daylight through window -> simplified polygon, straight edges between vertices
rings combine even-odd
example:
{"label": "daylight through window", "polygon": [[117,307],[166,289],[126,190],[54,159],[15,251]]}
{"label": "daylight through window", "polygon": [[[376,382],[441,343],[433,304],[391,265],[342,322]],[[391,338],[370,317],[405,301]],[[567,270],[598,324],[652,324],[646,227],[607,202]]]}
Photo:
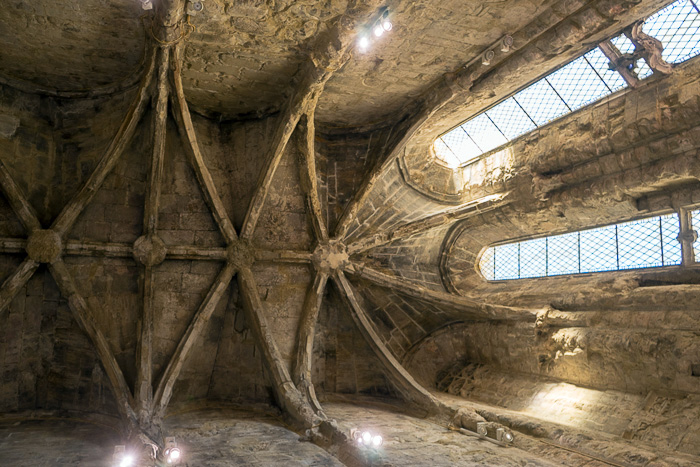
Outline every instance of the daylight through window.
{"label": "daylight through window", "polygon": [[[466,121],[459,126],[437,138],[433,146],[434,154],[452,168],[458,167],[524,134],[626,87],[626,82],[618,72],[609,68],[610,61],[600,48],[595,48],[484,112]],[[700,11],[693,0],[678,0],[653,15],[644,22],[643,32],[660,40],[664,45],[663,58],[669,63],[680,63],[700,53]],[[609,42],[623,54],[634,52],[634,44],[622,33]],[[651,75],[652,71],[643,60],[639,60],[634,71],[638,79],[643,79]]]}
{"label": "daylight through window", "polygon": [[[678,239],[680,231],[679,215],[675,213],[585,230],[490,247],[483,254],[479,263],[479,269],[487,280],[503,280],[553,276],[560,275],[680,265],[682,260],[681,244]],[[700,209],[692,213],[692,224],[700,227]],[[694,248],[698,259],[700,246],[696,241]]]}

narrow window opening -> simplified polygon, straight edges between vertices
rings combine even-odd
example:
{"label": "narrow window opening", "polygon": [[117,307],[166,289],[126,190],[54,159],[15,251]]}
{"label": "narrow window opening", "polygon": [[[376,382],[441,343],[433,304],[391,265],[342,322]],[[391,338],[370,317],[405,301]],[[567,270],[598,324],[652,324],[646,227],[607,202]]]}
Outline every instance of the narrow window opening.
{"label": "narrow window opening", "polygon": [[[587,273],[681,265],[683,256],[680,235],[680,218],[676,213],[630,221],[606,226],[489,247],[484,252],[479,263],[480,272],[489,280],[507,280]],[[692,225],[700,225],[700,209],[691,213]],[[700,249],[700,243],[696,241],[694,245],[696,252]]]}
{"label": "narrow window opening", "polygon": [[[455,168],[477,159],[482,155],[506,144],[518,137],[626,87],[627,83],[599,47],[590,51],[537,81],[485,111],[466,121],[436,139],[433,145],[434,155],[449,166]],[[670,64],[678,64],[700,54],[700,12],[694,0],[678,0],[649,17],[644,23],[643,30],[646,34],[656,38],[663,43],[663,59]],[[609,41],[622,54],[634,53],[635,45],[623,33]],[[644,60],[638,60],[634,69],[629,71],[640,80],[652,75],[653,71]]]}

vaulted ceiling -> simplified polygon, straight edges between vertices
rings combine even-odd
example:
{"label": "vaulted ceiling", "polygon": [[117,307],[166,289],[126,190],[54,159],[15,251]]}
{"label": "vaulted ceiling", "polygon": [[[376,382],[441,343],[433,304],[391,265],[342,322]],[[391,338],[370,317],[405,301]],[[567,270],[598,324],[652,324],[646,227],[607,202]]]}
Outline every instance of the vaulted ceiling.
{"label": "vaulted ceiling", "polygon": [[[519,0],[515,1],[205,0],[203,11],[188,16],[184,0],[153,0],[155,10],[143,11],[140,0],[14,1],[0,9],[0,118],[0,188],[0,249],[0,321],[6,330],[0,362],[11,379],[0,390],[0,412],[44,408],[89,411],[121,419],[130,435],[158,438],[167,410],[199,401],[259,401],[278,404],[297,429],[313,429],[316,442],[353,447],[326,414],[317,394],[353,392],[398,397],[444,421],[456,411],[425,388],[402,366],[420,342],[436,330],[458,322],[496,322],[511,326],[535,326],[537,300],[492,300],[489,289],[469,294],[468,284],[458,291],[446,283],[442,252],[455,224],[473,217],[477,229],[541,206],[524,181],[515,200],[494,184],[446,197],[429,176],[419,189],[407,181],[407,171],[437,170],[427,148],[433,136],[662,5],[664,1]],[[387,6],[394,28],[363,52],[357,46],[358,39]],[[515,37],[513,49],[482,66],[479,54],[506,35]],[[468,252],[455,263],[468,270],[472,246],[467,234],[456,245]],[[609,217],[634,211],[630,200],[609,207]],[[399,163],[407,154],[420,158],[421,169]],[[547,206],[542,229],[557,216],[556,207]]]}

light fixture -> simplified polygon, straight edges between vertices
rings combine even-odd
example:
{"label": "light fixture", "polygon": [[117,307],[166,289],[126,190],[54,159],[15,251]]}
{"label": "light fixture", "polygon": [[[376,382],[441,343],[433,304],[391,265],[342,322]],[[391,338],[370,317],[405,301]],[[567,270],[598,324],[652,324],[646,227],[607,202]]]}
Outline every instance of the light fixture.
{"label": "light fixture", "polygon": [[488,50],[483,54],[482,61],[482,65],[487,66],[491,64],[492,59],[493,59],[495,54],[493,50]]}
{"label": "light fixture", "polygon": [[392,22],[388,19],[389,14],[389,10],[385,9],[381,16],[380,23],[383,30],[388,32],[388,31],[392,30],[393,26]]}
{"label": "light fixture", "polygon": [[370,41],[368,37],[366,36],[362,36],[359,40],[358,44],[360,48],[362,51],[366,51],[370,44]]}
{"label": "light fixture", "polygon": [[134,457],[126,452],[126,445],[116,445],[114,449],[113,458],[112,457],[113,462],[112,463],[113,467],[129,467],[133,466],[135,461]]}
{"label": "light fixture", "polygon": [[509,52],[513,44],[513,37],[509,35],[507,35],[503,37],[501,44],[501,52],[505,52],[503,53]]}
{"label": "light fixture", "polygon": [[165,462],[169,465],[177,465],[181,461],[182,455],[182,450],[178,447],[174,437],[165,437],[165,449],[163,453],[164,458]]}
{"label": "light fixture", "polygon": [[496,437],[497,441],[504,443],[509,444],[513,442],[514,438],[513,434],[509,431],[507,431],[503,428],[498,428],[497,430]]}
{"label": "light fixture", "polygon": [[153,9],[153,5],[151,0],[141,0],[142,8],[144,10],[151,10]]}
{"label": "light fixture", "polygon": [[477,422],[477,433],[482,436],[486,436],[487,434],[487,423],[485,422]]}
{"label": "light fixture", "polygon": [[200,12],[204,9],[204,4],[202,0],[191,0],[187,2],[187,14],[190,15],[195,15]]}
{"label": "light fixture", "polygon": [[378,19],[377,19],[371,24],[367,26],[365,33],[361,35],[358,41],[358,46],[360,51],[364,52],[368,49],[372,42],[369,36],[374,36],[377,38],[381,37],[386,32],[393,30],[393,24],[389,17],[389,13],[388,9],[384,9]]}
{"label": "light fixture", "polygon": [[352,438],[361,446],[366,446],[376,448],[380,447],[383,443],[384,440],[382,436],[377,434],[373,434],[368,431],[361,431],[357,429],[352,429],[350,433]]}

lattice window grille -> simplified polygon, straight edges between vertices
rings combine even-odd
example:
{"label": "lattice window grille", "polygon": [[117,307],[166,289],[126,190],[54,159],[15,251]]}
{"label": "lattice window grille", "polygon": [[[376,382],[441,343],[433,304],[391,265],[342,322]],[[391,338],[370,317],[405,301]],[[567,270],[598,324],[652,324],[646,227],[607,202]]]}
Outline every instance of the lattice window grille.
{"label": "lattice window grille", "polygon": [[694,255],[696,263],[700,263],[700,209],[691,212],[691,229],[695,230],[699,236],[693,244]]}
{"label": "lattice window grille", "polygon": [[700,11],[696,2],[692,0],[681,0],[671,4],[650,17],[644,22],[643,31],[647,34],[661,41],[664,45],[663,58],[670,63],[680,63],[700,54]]}
{"label": "lattice window grille", "polygon": [[[680,265],[682,261],[681,245],[678,239],[680,231],[680,221],[678,215],[674,213],[569,233],[500,245],[486,249],[480,260],[480,272],[489,280],[505,280],[633,269]],[[700,227],[700,209],[692,213],[692,222]],[[700,258],[700,245],[696,242],[695,249],[697,257]]]}
{"label": "lattice window grille", "polygon": [[[481,155],[499,147],[524,134],[626,87],[626,83],[618,72],[608,68],[609,60],[596,48],[572,61],[486,111],[481,113],[438,138],[434,146],[435,155],[453,168],[476,159]],[[678,0],[648,18],[643,25],[644,32],[660,40],[664,45],[664,58],[670,63],[679,63],[700,54],[700,11],[694,0]],[[634,44],[622,33],[610,41],[622,54],[634,52]],[[638,79],[644,79],[654,73],[645,61],[639,60],[636,71]]]}

